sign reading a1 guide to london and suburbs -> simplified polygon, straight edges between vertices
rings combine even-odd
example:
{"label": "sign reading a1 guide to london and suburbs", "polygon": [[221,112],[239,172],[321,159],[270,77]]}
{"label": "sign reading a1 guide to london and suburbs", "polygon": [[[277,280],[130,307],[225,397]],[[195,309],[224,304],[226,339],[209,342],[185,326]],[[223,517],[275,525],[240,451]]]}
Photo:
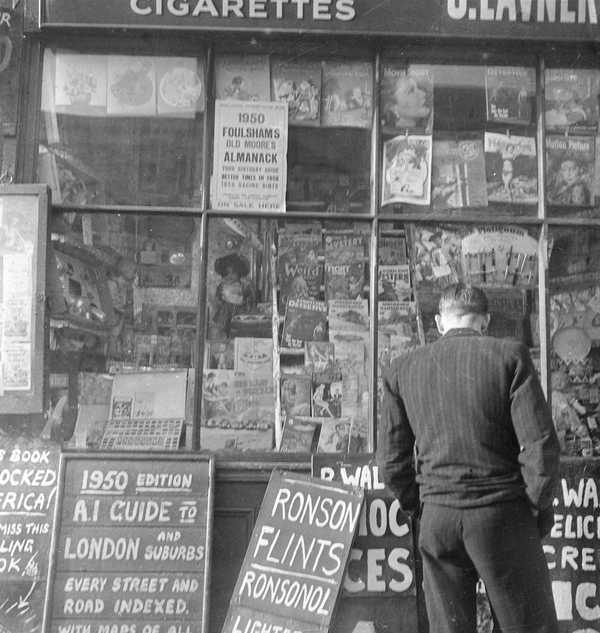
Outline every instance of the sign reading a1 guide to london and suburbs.
{"label": "sign reading a1 guide to london and suburbs", "polygon": [[285,210],[287,133],[288,112],[286,103],[217,100],[215,106],[214,149],[214,159],[211,192],[211,208],[235,211],[244,210],[273,212]]}

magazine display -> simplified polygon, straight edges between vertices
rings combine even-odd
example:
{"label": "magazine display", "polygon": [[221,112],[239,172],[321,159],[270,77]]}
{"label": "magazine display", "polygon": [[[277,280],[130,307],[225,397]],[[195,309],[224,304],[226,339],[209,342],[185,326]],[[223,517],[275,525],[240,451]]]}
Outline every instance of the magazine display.
{"label": "magazine display", "polygon": [[265,55],[244,55],[233,54],[216,56],[215,65],[216,99],[223,100],[254,101],[270,101],[270,86],[269,57]]}
{"label": "magazine display", "polygon": [[488,201],[493,202],[518,203],[532,204],[537,202],[537,159],[535,138],[486,132],[484,136],[484,144]]}
{"label": "magazine display", "polygon": [[329,370],[333,368],[335,360],[335,348],[333,343],[328,341],[308,341],[305,343],[304,362],[305,371],[309,374],[316,372],[321,372]]}
{"label": "magazine display", "polygon": [[590,69],[559,68],[545,69],[545,121],[547,130],[567,131],[576,133],[594,131],[598,128],[599,112],[598,98],[599,92],[599,78],[598,71]]}
{"label": "magazine display", "polygon": [[432,137],[428,135],[403,135],[384,142],[383,176],[382,191],[382,204],[399,203],[405,203],[428,206],[430,202],[432,151]]}
{"label": "magazine display", "polygon": [[336,418],[340,418],[342,414],[343,380],[341,372],[336,370],[314,373],[312,379],[312,417]]}
{"label": "magazine display", "polygon": [[272,90],[272,99],[288,103],[288,119],[289,125],[318,125],[320,118],[321,84],[321,64],[317,62],[311,62],[305,61],[301,62],[290,60],[274,59],[271,66]]}
{"label": "magazine display", "polygon": [[317,453],[348,453],[350,444],[350,439],[352,428],[352,422],[346,419],[331,419],[325,418],[321,420],[321,426],[317,449]]}
{"label": "magazine display", "polygon": [[367,299],[359,299],[355,300],[328,300],[328,317],[330,330],[347,332],[350,331],[368,331],[369,326],[368,303]]}
{"label": "magazine display", "polygon": [[325,295],[326,299],[355,299],[363,296],[365,280],[365,245],[363,236],[352,232],[328,232],[325,237],[325,262],[324,269]]}
{"label": "magazine display", "polygon": [[378,245],[378,265],[399,265],[408,263],[406,235],[401,235],[381,236]]}
{"label": "magazine display", "polygon": [[305,341],[327,341],[327,304],[323,301],[306,298],[290,298],[287,302],[282,335],[282,347],[303,348]]}
{"label": "magazine display", "polygon": [[595,150],[595,136],[580,136],[548,135],[546,139],[547,199],[548,204],[580,207],[593,205],[593,198],[596,148]]}
{"label": "magazine display", "polygon": [[310,376],[301,374],[282,374],[280,380],[280,392],[282,419],[286,420],[293,416],[310,416],[311,410],[312,385]]}
{"label": "magazine display", "polygon": [[321,420],[304,416],[295,416],[287,419],[283,426],[280,448],[280,452],[293,452],[312,453],[316,451],[318,443],[322,422]]}
{"label": "magazine display", "polygon": [[475,140],[442,140],[433,142],[432,167],[432,205],[434,209],[442,210],[451,208],[474,207],[485,207],[488,203],[486,181],[485,161],[483,143],[479,138]]}
{"label": "magazine display", "polygon": [[432,70],[429,66],[414,64],[407,67],[390,63],[383,64],[381,87],[381,123],[385,133],[395,134],[408,129],[430,134],[433,127],[433,97],[434,83]]}
{"label": "magazine display", "polygon": [[322,126],[330,126],[370,128],[372,120],[372,99],[373,73],[372,64],[368,62],[333,62],[325,61],[322,65],[323,73],[321,117]]}
{"label": "magazine display", "polygon": [[397,339],[403,339],[406,341],[405,345],[411,348],[418,344],[418,335],[416,317],[416,307],[415,302],[409,301],[380,301],[378,304],[378,336],[384,333],[392,337],[397,337],[396,343],[401,342]]}
{"label": "magazine display", "polygon": [[247,338],[235,337],[234,342],[235,363],[234,368],[237,372],[242,372],[248,375],[266,377],[272,377],[273,363],[273,342],[271,338]]}
{"label": "magazine display", "polygon": [[460,258],[461,248],[461,238],[458,227],[439,225],[435,227],[416,224],[413,228],[413,245],[415,280],[416,288],[435,288],[440,289],[459,281],[462,275]]}
{"label": "magazine display", "polygon": [[399,265],[380,265],[378,268],[378,296],[379,300],[388,301],[400,301],[409,300],[411,293],[410,272],[408,263]]}
{"label": "magazine display", "polygon": [[227,339],[221,340],[206,340],[205,365],[203,366],[207,369],[235,369],[235,349],[234,340]]}
{"label": "magazine display", "polygon": [[535,69],[530,67],[506,66],[488,66],[486,70],[485,81],[487,120],[493,122],[522,125],[528,125],[532,123],[532,116],[534,109],[536,92],[535,75]]}

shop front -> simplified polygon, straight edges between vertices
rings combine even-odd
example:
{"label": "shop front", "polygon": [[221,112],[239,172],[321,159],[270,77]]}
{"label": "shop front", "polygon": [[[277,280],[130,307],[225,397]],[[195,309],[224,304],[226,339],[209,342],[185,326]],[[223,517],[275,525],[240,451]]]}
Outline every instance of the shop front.
{"label": "shop front", "polygon": [[[598,465],[600,458],[600,65],[597,59],[599,4],[593,0],[434,0],[373,3],[366,0],[49,0],[13,5],[24,24],[15,178],[17,190],[1,190],[3,285],[22,289],[3,296],[1,412],[26,435],[49,438],[74,472],[88,458],[97,472],[99,455],[110,455],[121,469],[145,459],[180,474],[177,458],[190,461],[190,472],[205,472],[201,457],[214,457],[214,492],[210,496],[212,559],[205,611],[209,633],[220,632],[269,477],[275,468],[360,484],[369,491],[333,628],[337,631],[425,631],[411,521],[381,490],[374,462],[383,373],[395,357],[438,337],[433,319],[440,289],[461,279],[485,288],[492,307],[491,335],[517,337],[528,345],[552,407],[564,455],[554,530],[546,545],[561,632],[592,631],[600,618]],[[51,628],[62,633],[141,633],[110,628],[115,619],[82,603],[82,613],[70,612],[80,629]],[[81,503],[80,521],[93,521],[94,507]],[[38,292],[30,301],[22,262]],[[68,574],[71,564],[57,559],[53,573]]]}

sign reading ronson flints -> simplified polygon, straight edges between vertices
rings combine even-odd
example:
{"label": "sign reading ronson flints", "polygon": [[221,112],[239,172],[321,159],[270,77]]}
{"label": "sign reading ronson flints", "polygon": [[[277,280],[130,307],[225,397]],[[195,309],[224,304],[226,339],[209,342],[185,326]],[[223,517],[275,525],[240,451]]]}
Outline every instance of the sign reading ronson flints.
{"label": "sign reading ronson flints", "polygon": [[403,35],[451,35],[473,37],[577,39],[594,40],[599,38],[598,17],[600,13],[600,0],[418,0],[387,0],[383,2],[368,0],[45,0],[40,22],[42,26],[119,26],[123,27],[243,30],[300,31]]}
{"label": "sign reading ronson flints", "polygon": [[51,589],[47,604],[46,631],[54,633],[202,633],[207,630],[208,579],[210,574],[208,562],[211,547],[212,497],[214,464],[212,458],[201,456],[154,455],[150,458],[135,454],[62,455],[58,523],[56,530]]}

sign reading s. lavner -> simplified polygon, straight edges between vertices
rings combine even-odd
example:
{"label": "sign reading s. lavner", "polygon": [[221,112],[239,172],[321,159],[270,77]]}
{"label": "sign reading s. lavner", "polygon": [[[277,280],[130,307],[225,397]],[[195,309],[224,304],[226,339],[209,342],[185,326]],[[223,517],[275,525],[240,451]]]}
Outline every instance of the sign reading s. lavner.
{"label": "sign reading s. lavner", "polygon": [[271,476],[234,590],[223,633],[246,633],[269,630],[273,633],[306,633],[326,630],[331,621],[346,569],[351,546],[358,523],[363,503],[363,490],[321,481],[306,476],[274,471]]}

